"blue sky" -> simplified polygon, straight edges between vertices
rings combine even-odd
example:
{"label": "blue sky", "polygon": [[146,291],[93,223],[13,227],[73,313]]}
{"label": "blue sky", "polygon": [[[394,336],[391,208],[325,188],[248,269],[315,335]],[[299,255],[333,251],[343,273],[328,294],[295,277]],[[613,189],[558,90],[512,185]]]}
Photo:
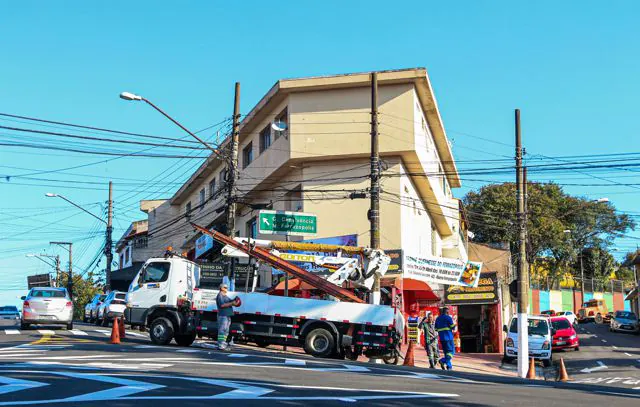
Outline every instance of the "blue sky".
{"label": "blue sky", "polygon": [[[529,155],[556,156],[632,152],[640,129],[637,118],[640,64],[638,45],[640,4],[634,1],[600,2],[592,1],[536,2],[464,1],[452,6],[445,2],[313,2],[240,3],[194,1],[179,3],[151,1],[97,3],[80,1],[59,3],[25,1],[0,4],[0,112],[172,137],[185,136],[146,105],[122,102],[117,96],[123,89],[146,95],[192,129],[201,129],[231,116],[234,81],[242,83],[241,110],[245,114],[278,78],[282,78],[425,66],[428,70],[457,160],[498,159],[513,156],[513,108],[522,109],[524,143]],[[57,199],[44,198],[44,192],[59,192],[100,215],[106,198],[106,180],[113,177],[116,206],[116,239],[138,214],[135,205],[138,199],[170,196],[174,188],[168,181],[180,182],[199,161],[125,158],[41,177],[102,182],[80,190],[76,184],[61,184],[48,181],[0,180],[0,302],[9,289],[25,289],[27,274],[49,270],[46,265],[24,255],[31,252],[65,253],[47,244],[54,239],[76,239],[78,268],[88,265],[98,250],[102,237],[95,221]],[[104,161],[106,157],[0,146],[0,174],[4,177]],[[612,184],[598,187],[572,186],[567,191],[596,198],[607,196],[620,211],[638,211],[639,186],[618,186],[614,182],[639,183],[634,170],[598,174],[599,180],[581,173],[563,174],[558,182]],[[174,166],[179,168],[163,173],[163,183],[134,194],[137,185]],[[463,181],[464,187],[455,192],[459,197],[483,182]],[[622,251],[635,247],[636,239],[619,241]],[[26,124],[0,120],[0,125],[15,126]],[[511,175],[491,178],[511,181]]]}

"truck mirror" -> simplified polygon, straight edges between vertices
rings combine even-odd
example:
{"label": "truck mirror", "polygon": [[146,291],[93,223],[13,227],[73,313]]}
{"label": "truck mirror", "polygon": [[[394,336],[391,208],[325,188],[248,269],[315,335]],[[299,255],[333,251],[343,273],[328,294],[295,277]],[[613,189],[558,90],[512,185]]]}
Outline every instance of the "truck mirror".
{"label": "truck mirror", "polygon": [[22,296],[20,297],[23,302],[26,298],[26,296]]}

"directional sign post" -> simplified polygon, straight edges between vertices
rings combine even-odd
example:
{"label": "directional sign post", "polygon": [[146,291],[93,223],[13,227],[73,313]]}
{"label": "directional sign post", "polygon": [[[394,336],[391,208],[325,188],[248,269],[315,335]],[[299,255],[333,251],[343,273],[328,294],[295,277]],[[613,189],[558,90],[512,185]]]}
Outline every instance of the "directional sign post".
{"label": "directional sign post", "polygon": [[259,212],[259,234],[273,234],[293,236],[302,236],[315,235],[317,232],[317,219],[316,215],[306,213],[281,211],[263,210]]}

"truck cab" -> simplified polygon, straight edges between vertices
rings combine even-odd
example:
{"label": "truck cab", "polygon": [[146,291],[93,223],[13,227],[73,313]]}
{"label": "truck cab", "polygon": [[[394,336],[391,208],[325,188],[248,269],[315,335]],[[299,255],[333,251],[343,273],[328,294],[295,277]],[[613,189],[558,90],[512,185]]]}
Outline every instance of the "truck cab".
{"label": "truck cab", "polygon": [[178,344],[185,346],[191,345],[196,336],[194,323],[190,317],[191,313],[182,309],[189,304],[193,291],[197,286],[200,272],[199,267],[194,263],[185,259],[168,255],[162,258],[150,258],[143,266],[130,285],[126,298],[127,306],[125,313],[126,320],[133,326],[149,327],[152,341],[159,344],[168,344],[173,337]]}

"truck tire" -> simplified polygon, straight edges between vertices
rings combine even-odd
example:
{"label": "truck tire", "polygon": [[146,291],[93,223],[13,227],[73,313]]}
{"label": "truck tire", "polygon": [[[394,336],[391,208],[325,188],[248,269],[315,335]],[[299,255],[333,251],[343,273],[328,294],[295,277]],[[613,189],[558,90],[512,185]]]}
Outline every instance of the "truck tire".
{"label": "truck tire", "polygon": [[596,323],[601,324],[603,323],[603,318],[601,314],[600,313],[596,315],[595,320]]}
{"label": "truck tire", "polygon": [[256,338],[255,341],[256,345],[261,348],[267,348],[270,344],[267,339],[261,338]]}
{"label": "truck tire", "polygon": [[313,330],[306,336],[304,348],[305,352],[315,357],[325,358],[330,356],[334,352],[335,342],[333,335],[327,330],[323,328],[317,328]]}
{"label": "truck tire", "polygon": [[149,331],[150,338],[151,342],[157,345],[168,345],[171,341],[173,339],[174,333],[173,325],[169,319],[162,317],[160,317],[153,320],[150,326]]}
{"label": "truck tire", "polygon": [[174,339],[176,343],[180,346],[186,347],[190,346],[195,340],[196,336],[195,332],[191,334],[177,335],[175,335]]}

